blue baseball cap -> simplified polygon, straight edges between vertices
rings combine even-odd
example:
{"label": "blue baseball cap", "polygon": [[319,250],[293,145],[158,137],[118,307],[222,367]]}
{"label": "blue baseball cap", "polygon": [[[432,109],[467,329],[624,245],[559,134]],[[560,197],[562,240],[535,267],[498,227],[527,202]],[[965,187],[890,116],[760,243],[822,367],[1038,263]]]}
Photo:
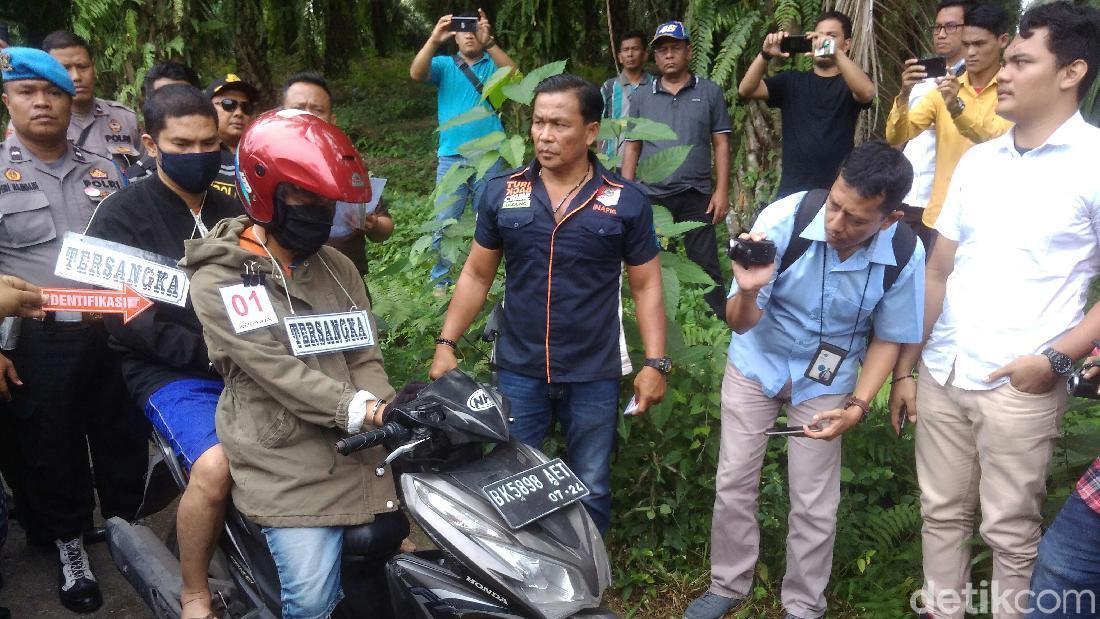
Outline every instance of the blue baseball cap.
{"label": "blue baseball cap", "polygon": [[658,27],[653,38],[650,43],[652,47],[660,38],[671,38],[679,40],[688,41],[689,37],[686,29],[683,23],[679,21],[670,21],[662,24]]}
{"label": "blue baseball cap", "polygon": [[4,83],[22,80],[47,80],[71,96],[76,96],[75,87],[63,65],[46,52],[39,49],[26,47],[9,47],[0,51],[0,74]]}

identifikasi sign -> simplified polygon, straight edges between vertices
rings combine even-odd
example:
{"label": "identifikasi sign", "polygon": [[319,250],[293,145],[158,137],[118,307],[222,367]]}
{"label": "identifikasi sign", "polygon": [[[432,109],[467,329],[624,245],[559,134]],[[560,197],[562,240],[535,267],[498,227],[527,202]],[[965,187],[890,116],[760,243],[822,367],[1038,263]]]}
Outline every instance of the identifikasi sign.
{"label": "identifikasi sign", "polygon": [[145,298],[129,286],[125,286],[124,291],[46,288],[42,289],[43,294],[47,295],[48,301],[42,308],[48,311],[55,311],[93,313],[103,314],[108,313],[122,314],[123,322],[127,323],[153,305],[151,301]]}
{"label": "identifikasi sign", "polygon": [[55,267],[55,275],[68,279],[120,291],[129,286],[146,298],[185,307],[190,283],[185,272],[177,267],[175,261],[164,256],[122,244],[67,231]]}

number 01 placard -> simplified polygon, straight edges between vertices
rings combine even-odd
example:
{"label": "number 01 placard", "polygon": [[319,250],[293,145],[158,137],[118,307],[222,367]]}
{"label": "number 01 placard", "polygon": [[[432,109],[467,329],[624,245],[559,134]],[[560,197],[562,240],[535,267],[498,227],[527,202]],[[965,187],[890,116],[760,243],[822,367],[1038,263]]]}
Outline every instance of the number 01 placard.
{"label": "number 01 placard", "polygon": [[259,286],[251,286],[247,287],[242,284],[221,288],[220,292],[229,318],[235,333],[240,334],[278,323],[278,319],[271,303],[266,289]]}

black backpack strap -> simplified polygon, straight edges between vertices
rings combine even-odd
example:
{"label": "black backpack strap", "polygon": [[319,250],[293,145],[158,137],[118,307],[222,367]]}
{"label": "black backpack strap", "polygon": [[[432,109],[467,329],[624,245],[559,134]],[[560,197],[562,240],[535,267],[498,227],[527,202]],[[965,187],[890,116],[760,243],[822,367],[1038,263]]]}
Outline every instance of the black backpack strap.
{"label": "black backpack strap", "polygon": [[795,221],[790,240],[782,257],[778,270],[779,275],[784,272],[808,250],[813,242],[802,237],[802,233],[814,219],[824,204],[829,192],[823,188],[807,191],[796,210]]}
{"label": "black backpack strap", "polygon": [[887,292],[897,280],[901,272],[911,259],[914,252],[917,240],[917,236],[909,224],[898,220],[892,243],[895,262],[895,266],[886,266],[883,273],[883,294]]}
{"label": "black backpack strap", "polygon": [[[453,57],[456,66],[466,77],[479,95],[483,95],[483,83],[472,70],[468,63],[460,56],[462,55],[456,53]],[[497,109],[488,98],[484,100],[495,113]]]}

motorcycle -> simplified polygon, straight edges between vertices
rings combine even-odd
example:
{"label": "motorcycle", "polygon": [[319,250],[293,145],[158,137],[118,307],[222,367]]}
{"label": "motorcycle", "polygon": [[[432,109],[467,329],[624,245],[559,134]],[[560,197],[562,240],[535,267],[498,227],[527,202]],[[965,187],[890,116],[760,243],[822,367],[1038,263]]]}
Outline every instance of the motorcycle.
{"label": "motorcycle", "polygon": [[[610,580],[610,567],[601,536],[580,501],[589,491],[565,464],[515,440],[508,432],[507,402],[493,387],[480,384],[456,369],[421,389],[414,400],[394,408],[383,427],[342,439],[335,448],[344,455],[383,443],[390,451],[385,463],[400,460],[399,493],[407,511],[435,545],[437,549],[398,554],[399,543],[408,535],[409,525],[401,511],[378,515],[373,523],[347,529],[342,567],[346,599],[336,608],[335,617],[546,619],[573,617],[616,618],[601,602]],[[211,568],[211,590],[229,618],[266,619],[280,616],[278,576],[260,528],[230,508],[221,542]],[[149,527],[114,519],[108,522],[108,543],[113,559],[158,618],[179,617],[179,565],[170,543],[162,542]],[[157,445],[171,456],[169,445],[160,439]],[[386,468],[375,471],[383,483]],[[176,483],[186,483],[181,470]]]}

